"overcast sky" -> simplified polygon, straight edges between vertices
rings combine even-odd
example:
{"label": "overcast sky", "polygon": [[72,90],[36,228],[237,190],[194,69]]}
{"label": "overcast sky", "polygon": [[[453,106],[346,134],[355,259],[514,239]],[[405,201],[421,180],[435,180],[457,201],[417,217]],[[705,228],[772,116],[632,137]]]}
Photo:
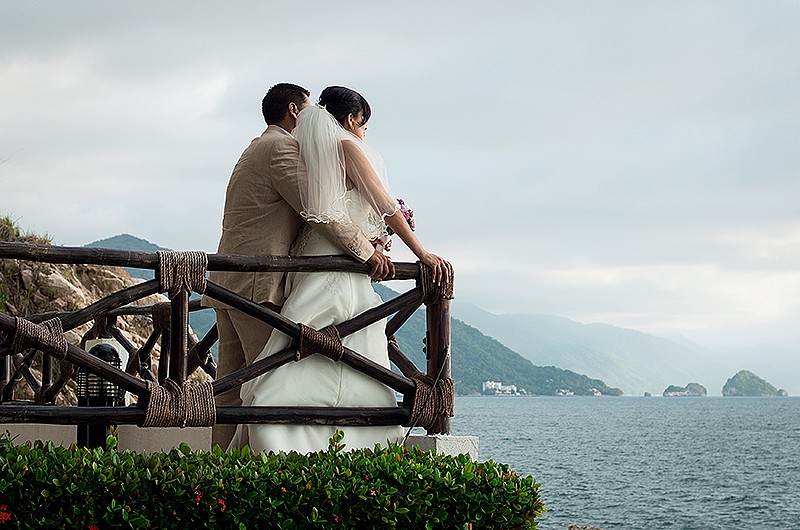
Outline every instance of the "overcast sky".
{"label": "overcast sky", "polygon": [[[328,84],[343,84],[359,90],[374,107],[366,139],[384,155],[394,191],[416,211],[419,238],[431,250],[451,259],[457,271],[456,297],[491,311],[556,314],[584,322],[604,322],[661,334],[678,333],[715,348],[763,342],[800,349],[800,2],[791,1],[427,2],[145,2],[52,2],[3,0],[0,9],[0,210],[29,230],[52,235],[56,244],[80,245],[125,232],[169,248],[217,251],[226,182],[242,149],[264,129],[259,103],[269,85],[288,80],[308,87],[314,97]],[[412,260],[395,242],[395,260]]]}

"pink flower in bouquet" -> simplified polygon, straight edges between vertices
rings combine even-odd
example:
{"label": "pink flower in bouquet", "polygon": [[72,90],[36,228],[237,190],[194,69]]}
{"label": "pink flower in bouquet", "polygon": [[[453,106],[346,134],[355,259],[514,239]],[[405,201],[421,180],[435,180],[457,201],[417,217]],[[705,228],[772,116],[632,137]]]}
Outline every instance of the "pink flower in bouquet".
{"label": "pink flower in bouquet", "polygon": [[[406,204],[403,199],[398,199],[399,208],[401,212],[409,226],[412,231],[416,230],[415,229],[414,213],[412,209],[408,208]],[[390,236],[394,234],[394,232],[391,227],[387,227],[387,232]]]}

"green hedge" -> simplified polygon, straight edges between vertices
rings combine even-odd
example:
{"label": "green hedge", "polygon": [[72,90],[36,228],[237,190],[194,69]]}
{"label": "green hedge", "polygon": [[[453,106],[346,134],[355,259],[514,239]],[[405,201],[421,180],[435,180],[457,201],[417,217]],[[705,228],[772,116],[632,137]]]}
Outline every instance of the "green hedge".
{"label": "green hedge", "polygon": [[520,477],[506,465],[490,461],[479,463],[464,455],[449,457],[393,445],[373,450],[345,451],[340,431],[331,441],[328,450],[308,455],[252,453],[247,449],[225,453],[217,447],[211,452],[193,451],[185,445],[168,453],[141,454],[127,451],[55,447],[52,443],[16,446],[6,437],[0,437],[0,528],[77,528],[87,530],[118,528],[230,528],[234,529],[287,528],[467,528],[471,522],[473,528],[537,528],[537,519],[545,512],[534,477]]}

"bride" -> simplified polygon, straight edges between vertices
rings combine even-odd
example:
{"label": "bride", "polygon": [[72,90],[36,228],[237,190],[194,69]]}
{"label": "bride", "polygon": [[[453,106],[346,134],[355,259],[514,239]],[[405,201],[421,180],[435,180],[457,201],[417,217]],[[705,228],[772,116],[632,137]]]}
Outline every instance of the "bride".
{"label": "bride", "polygon": [[[302,216],[308,221],[319,223],[340,222],[357,224],[371,240],[384,237],[390,227],[421,261],[432,268],[434,282],[452,274],[452,266],[440,257],[425,250],[413,233],[387,185],[386,172],[380,155],[363,141],[371,113],[369,103],[357,91],[333,85],[322,91],[318,105],[308,107],[300,113],[293,133],[300,146],[301,161],[309,178],[301,183]],[[286,364],[242,385],[241,395],[244,406],[397,407],[394,390],[340,362],[336,362],[320,354],[314,354],[299,362]],[[381,303],[366,274],[327,272],[323,273],[288,273],[286,280],[287,299],[281,311],[285,317],[316,329],[343,322]],[[344,443],[352,449],[398,440],[402,435],[402,426],[355,426],[250,424],[239,426],[231,447],[247,442],[253,450],[310,452],[325,449],[337,429],[345,431]],[[384,319],[342,339],[344,345],[382,366],[389,367]],[[307,224],[293,245],[292,255],[311,256],[342,254],[340,250]],[[282,350],[292,343],[288,336],[275,330],[256,361]]]}

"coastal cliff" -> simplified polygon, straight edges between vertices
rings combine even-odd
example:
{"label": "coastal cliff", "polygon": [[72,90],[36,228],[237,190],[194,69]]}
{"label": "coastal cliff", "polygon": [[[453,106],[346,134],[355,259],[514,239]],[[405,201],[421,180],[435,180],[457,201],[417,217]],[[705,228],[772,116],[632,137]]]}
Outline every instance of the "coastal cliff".
{"label": "coastal cliff", "polygon": [[[103,267],[92,265],[75,265],[42,263],[20,260],[0,259],[0,311],[11,316],[26,316],[51,312],[75,311],[96,302],[112,293],[142,282],[140,278],[134,278],[122,267]],[[143,345],[152,331],[152,323],[149,317],[137,315],[118,317],[116,324],[126,339],[139,348]],[[7,217],[0,217],[0,241],[49,244],[50,238],[24,232]],[[56,405],[77,405],[74,381],[70,380],[56,399]],[[79,345],[83,336],[92,326],[88,323],[65,332],[67,343]],[[21,379],[14,387],[13,399],[33,400],[34,396],[29,385]],[[163,295],[157,294],[139,300],[136,305],[147,305],[169,301]],[[31,371],[40,379],[41,360],[35,360]],[[153,362],[157,364],[161,348],[156,343],[152,355]],[[198,369],[192,377],[206,380],[205,372]]]}

